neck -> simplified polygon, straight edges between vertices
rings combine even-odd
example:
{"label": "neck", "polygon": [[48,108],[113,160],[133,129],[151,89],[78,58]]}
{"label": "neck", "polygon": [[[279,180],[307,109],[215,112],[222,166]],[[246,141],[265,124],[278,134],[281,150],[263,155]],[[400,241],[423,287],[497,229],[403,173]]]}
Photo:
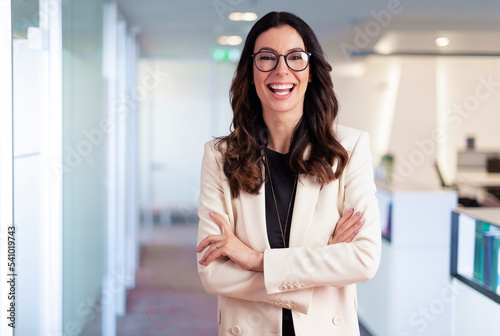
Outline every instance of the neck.
{"label": "neck", "polygon": [[285,154],[289,152],[292,139],[293,132],[302,117],[302,108],[299,113],[292,113],[292,111],[285,112],[267,111],[265,109],[261,112],[270,134],[269,140],[267,147],[278,153]]}
{"label": "neck", "polygon": [[270,138],[267,147],[272,150],[280,153],[285,154],[289,152],[290,145],[292,136],[296,126],[300,120],[302,115],[289,115],[278,113],[267,113],[263,112],[263,117],[267,127],[268,127],[270,134]]}

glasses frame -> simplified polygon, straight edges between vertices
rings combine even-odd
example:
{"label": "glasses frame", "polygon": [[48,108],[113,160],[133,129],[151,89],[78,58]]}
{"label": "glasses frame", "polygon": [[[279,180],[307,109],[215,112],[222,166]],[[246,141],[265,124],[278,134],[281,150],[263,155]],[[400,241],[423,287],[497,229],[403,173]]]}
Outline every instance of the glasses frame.
{"label": "glasses frame", "polygon": [[[251,55],[251,56],[254,60],[254,64],[259,71],[264,72],[269,72],[275,70],[278,65],[280,60],[280,56],[283,56],[285,63],[289,69],[295,72],[300,72],[306,70],[309,65],[311,56],[312,56],[312,53],[305,51],[297,50],[289,52],[290,53],[284,54],[278,54],[274,52],[270,51],[260,51]],[[308,59],[307,64],[302,70],[296,70],[291,68],[288,63],[287,59],[288,55],[298,52],[304,53],[308,55]],[[269,53],[274,55],[277,57],[277,61],[275,65],[272,69],[268,70],[261,70],[257,65],[257,61],[255,56],[262,53]]]}

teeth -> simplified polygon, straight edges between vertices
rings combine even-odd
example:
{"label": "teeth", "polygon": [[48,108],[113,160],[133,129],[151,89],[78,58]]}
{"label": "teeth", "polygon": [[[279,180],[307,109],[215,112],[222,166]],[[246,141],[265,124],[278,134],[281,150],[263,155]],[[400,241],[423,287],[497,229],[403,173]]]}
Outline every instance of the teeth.
{"label": "teeth", "polygon": [[291,88],[293,88],[293,84],[289,84],[281,85],[273,84],[275,85],[270,85],[270,89],[271,88],[275,90],[293,89]]}
{"label": "teeth", "polygon": [[289,91],[287,92],[275,92],[275,94],[280,95],[286,95],[290,93]]}

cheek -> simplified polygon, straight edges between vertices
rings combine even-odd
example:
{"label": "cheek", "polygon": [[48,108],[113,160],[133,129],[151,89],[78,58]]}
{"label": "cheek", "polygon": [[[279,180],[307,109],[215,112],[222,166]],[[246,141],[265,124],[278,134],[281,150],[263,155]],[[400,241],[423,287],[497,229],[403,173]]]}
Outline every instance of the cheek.
{"label": "cheek", "polygon": [[302,92],[304,92],[306,91],[309,84],[309,78],[306,76],[302,78],[300,78],[300,89],[298,89]]}
{"label": "cheek", "polygon": [[262,85],[265,79],[265,76],[263,76],[263,73],[259,71],[254,69],[253,74],[253,80],[256,86],[257,85]]}
{"label": "cheek", "polygon": [[304,70],[303,79],[306,82],[311,82],[311,78],[312,80],[310,72],[309,73],[308,68],[305,72]]}
{"label": "cheek", "polygon": [[266,77],[259,73],[255,73],[254,71],[253,80],[254,84],[258,95],[260,96],[260,94],[265,92],[266,88],[264,82],[265,84],[265,81]]}

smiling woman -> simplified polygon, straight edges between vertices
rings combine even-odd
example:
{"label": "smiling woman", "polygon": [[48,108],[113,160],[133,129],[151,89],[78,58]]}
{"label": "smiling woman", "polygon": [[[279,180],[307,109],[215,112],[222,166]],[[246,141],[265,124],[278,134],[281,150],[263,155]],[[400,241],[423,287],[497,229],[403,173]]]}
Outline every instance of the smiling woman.
{"label": "smiling woman", "polygon": [[[308,67],[308,60],[303,40],[297,31],[288,25],[269,29],[261,34],[255,42],[253,58],[258,71],[253,72],[254,85],[262,106],[263,117],[266,124],[275,123],[295,126],[302,116],[306,89],[310,80],[310,71]],[[270,139],[273,143],[268,144],[270,148],[283,153],[288,152],[289,144],[286,140],[282,143],[275,143],[279,139]],[[285,135],[285,140],[291,139],[290,134]],[[285,60],[280,62],[281,56]]]}
{"label": "smiling woman", "polygon": [[218,295],[219,335],[358,335],[356,283],[373,277],[378,267],[380,256],[380,228],[368,135],[350,128],[333,125],[339,109],[330,74],[332,68],[325,59],[315,34],[305,22],[293,14],[282,12],[271,12],[256,22],[247,37],[231,88],[234,130],[227,136],[207,143],[202,165],[198,239],[198,271],[206,291]]}

